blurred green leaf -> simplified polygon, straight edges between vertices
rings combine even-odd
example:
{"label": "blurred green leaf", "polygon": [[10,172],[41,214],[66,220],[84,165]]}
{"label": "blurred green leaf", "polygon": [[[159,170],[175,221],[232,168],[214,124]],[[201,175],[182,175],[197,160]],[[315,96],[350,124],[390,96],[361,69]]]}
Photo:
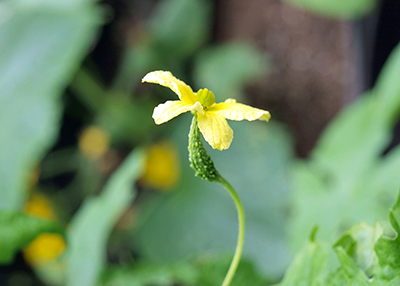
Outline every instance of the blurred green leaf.
{"label": "blurred green leaf", "polygon": [[[199,273],[196,285],[207,286],[217,286],[221,285],[221,281],[223,281],[232,259],[232,257],[228,256],[219,256],[217,257],[207,257],[200,260],[196,264],[199,269]],[[245,259],[241,259],[240,263],[233,279],[230,285],[233,286],[241,286],[245,285],[258,286],[262,286],[267,285],[268,281],[257,272],[253,264],[249,261]]]}
{"label": "blurred green leaf", "polygon": [[[222,152],[205,147],[212,158],[218,171],[234,186],[242,200],[246,216],[246,227],[244,256],[253,261],[256,268],[261,270],[265,275],[277,276],[282,272],[288,260],[288,255],[286,251],[284,223],[287,200],[288,180],[288,166],[292,153],[291,140],[285,130],[279,125],[269,123],[245,122],[230,122],[236,136],[229,150]],[[187,139],[190,123],[185,115],[174,130],[182,163],[182,178],[178,187],[170,195],[161,195],[148,201],[144,202],[134,237],[144,258],[158,262],[169,262],[188,257],[194,257],[208,253],[217,254],[234,252],[238,229],[236,209],[229,195],[220,185],[207,182],[194,176],[194,171],[189,167],[187,145]]]}
{"label": "blurred green leaf", "polygon": [[125,95],[127,94],[118,94],[120,93],[110,91],[103,107],[97,114],[96,122],[108,132],[114,142],[120,142],[132,144],[139,144],[152,136],[152,132],[156,126],[151,116],[153,110],[156,105],[152,102],[136,99],[135,101]]}
{"label": "blurred green leaf", "polygon": [[120,286],[146,286],[150,285],[167,286],[175,285],[177,283],[184,283],[184,285],[195,285],[195,280],[197,273],[197,271],[194,266],[186,263],[172,264],[156,264],[136,263],[132,266],[118,267],[111,268],[106,271],[102,277],[100,285],[107,286],[117,285]]}
{"label": "blurred green leaf", "polygon": [[[325,285],[323,284],[319,284],[318,278],[325,269],[328,257],[329,251],[329,247],[327,244],[317,241],[313,237],[302,249],[296,256],[293,261],[286,273],[283,280],[275,286],[287,286],[302,285],[306,286],[319,285]],[[333,283],[328,285],[334,285]]]}
{"label": "blurred green leaf", "polygon": [[[400,248],[400,242],[397,235],[395,239],[383,236],[383,228],[378,224],[371,226],[365,223],[361,223],[346,231],[343,235],[334,245],[334,249],[339,262],[339,268],[328,256],[324,256],[324,259],[314,259],[314,252],[306,252],[305,250],[313,249],[309,247],[319,245],[312,242],[308,243],[296,257],[280,285],[349,285],[392,286],[399,285],[400,281],[400,262],[399,258]],[[390,212],[389,218],[393,227],[397,232],[399,229],[400,215],[400,192],[399,197]],[[315,253],[326,253],[318,249]],[[329,248],[325,248],[326,252]]]}
{"label": "blurred green leaf", "polygon": [[241,42],[232,42],[202,51],[196,59],[194,68],[194,77],[196,85],[200,88],[206,87],[215,94],[217,101],[222,101],[228,98],[234,98],[240,100],[245,85],[255,81],[266,72],[268,65],[267,59],[251,45]]}
{"label": "blurred green leaf", "polygon": [[144,155],[142,150],[136,150],[131,153],[113,175],[109,179],[102,193],[97,197],[87,199],[72,220],[70,229],[68,233],[69,251],[68,255],[67,284],[73,286],[75,285],[88,286],[94,285],[103,266],[105,261],[107,240],[115,224],[125,209],[132,201],[135,195],[132,191],[133,185],[140,175],[144,164]]}
{"label": "blurred green leaf", "polygon": [[160,1],[154,12],[150,21],[150,29],[151,35],[154,39],[156,48],[161,50],[166,57],[175,59],[182,59],[196,51],[206,40],[210,31],[211,24],[210,17],[211,7],[209,1],[199,0],[165,0]]}
{"label": "blurred green leaf", "polygon": [[320,225],[320,237],[332,241],[344,230],[360,221],[372,223],[377,219],[384,219],[387,208],[396,195],[400,181],[397,170],[400,165],[399,146],[384,156],[381,156],[391,139],[392,127],[399,115],[400,107],[400,72],[398,68],[400,64],[400,45],[398,45],[390,56],[382,71],[374,88],[370,92],[340,113],[326,129],[308,161],[300,161],[293,166],[294,183],[293,208],[292,218],[290,224],[290,240],[296,250],[315,224]]}
{"label": "blurred green leaf", "polygon": [[96,116],[95,120],[98,125],[105,129],[110,136],[113,142],[119,143],[138,144],[142,142],[151,135],[151,128],[155,127],[154,121],[151,117],[152,111],[156,103],[150,100],[134,98],[128,93],[123,91],[111,89],[107,89],[99,83],[91,73],[82,68],[77,74],[72,83],[71,88],[79,98]]}
{"label": "blurred green leaf", "polygon": [[0,211],[0,264],[11,263],[15,254],[23,247],[25,246],[37,237],[40,233],[47,232],[64,234],[64,229],[57,221],[47,220],[31,216],[21,213],[5,211]]}
{"label": "blurred green leaf", "polygon": [[93,40],[99,21],[99,12],[95,5],[92,1],[24,1],[1,1],[0,6],[0,85],[1,89],[0,102],[0,166],[0,209],[19,209],[23,201],[27,183],[28,173],[38,162],[54,141],[58,133],[60,116],[62,109],[60,97],[65,88]]}
{"label": "blurred green leaf", "polygon": [[350,0],[352,1],[344,0],[284,0],[287,2],[294,4],[312,12],[314,12],[326,16],[344,19],[351,19],[358,18],[364,16],[369,13],[376,8],[379,2],[378,0]]}

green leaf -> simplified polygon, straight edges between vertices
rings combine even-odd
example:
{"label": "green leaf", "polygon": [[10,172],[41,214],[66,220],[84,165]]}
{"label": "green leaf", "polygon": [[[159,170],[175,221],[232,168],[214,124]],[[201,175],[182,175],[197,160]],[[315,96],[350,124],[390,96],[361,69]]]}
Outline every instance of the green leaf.
{"label": "green leaf", "polygon": [[115,224],[123,212],[131,203],[135,195],[132,191],[134,181],[140,176],[144,162],[144,156],[142,150],[137,150],[132,152],[114,174],[109,179],[102,193],[97,197],[87,199],[72,220],[70,229],[68,233],[69,245],[67,276],[67,285],[71,285],[92,286],[97,280],[98,276],[104,265],[108,238]]}
{"label": "green leaf", "polygon": [[[332,263],[332,259],[326,259],[319,264],[312,264],[309,260],[309,256],[303,256],[304,250],[299,253],[286,274],[284,280],[278,285],[347,285],[392,286],[399,285],[400,281],[400,240],[398,235],[394,238],[390,238],[383,235],[383,229],[381,225],[377,223],[373,227],[365,223],[360,223],[344,233],[334,246],[335,251],[340,264],[338,268]],[[390,212],[389,219],[394,229],[398,232],[400,223],[400,192],[397,200]],[[307,271],[318,272],[311,279],[306,275]],[[290,276],[292,279],[286,278]]]}
{"label": "green leaf", "polygon": [[[341,266],[339,270],[340,276],[340,280],[344,279],[348,285],[368,285],[368,279],[364,272],[360,268],[355,262],[341,246],[335,247],[335,251],[339,259]],[[337,273],[335,277],[338,277]],[[333,280],[330,281],[333,282]]]}
{"label": "green leaf", "polygon": [[[232,184],[242,200],[246,216],[246,229],[244,251],[244,256],[252,260],[257,268],[262,270],[264,274],[276,276],[282,272],[288,261],[288,255],[285,242],[284,220],[286,211],[288,183],[288,165],[292,155],[291,141],[285,129],[275,123],[251,122],[230,122],[235,134],[231,147],[223,152],[209,148],[208,144],[204,145],[214,162],[216,169]],[[238,229],[237,215],[234,204],[226,191],[218,184],[212,184],[194,176],[194,172],[189,166],[187,150],[187,136],[190,124],[189,117],[183,116],[174,132],[181,160],[181,181],[175,190],[167,195],[160,195],[143,203],[134,237],[143,257],[151,261],[162,262],[176,261],[188,257],[195,257],[206,253],[217,254],[234,252]]]}
{"label": "green leaf", "polygon": [[62,109],[60,97],[65,88],[93,40],[99,21],[99,14],[94,3],[81,1],[24,1],[2,1],[0,19],[0,87],[1,91],[0,100],[0,164],[0,209],[19,209],[24,199],[27,174],[38,162],[54,141],[58,133],[60,117]]}
{"label": "green leaf", "polygon": [[393,228],[397,233],[395,238],[391,238],[383,236],[378,240],[375,246],[375,250],[379,259],[379,262],[383,268],[388,266],[390,270],[386,269],[389,272],[394,272],[391,274],[389,274],[389,277],[393,275],[400,276],[400,235],[399,237],[400,229],[400,193],[398,197],[389,214],[389,219],[391,224]]}
{"label": "green leaf", "polygon": [[361,17],[371,12],[376,7],[379,2],[376,0],[353,0],[349,1],[345,0],[285,0],[288,2],[296,5],[313,12],[326,16],[344,19],[352,19]]}
{"label": "green leaf", "polygon": [[210,7],[208,1],[196,0],[164,0],[159,3],[150,21],[151,34],[154,38],[155,44],[157,48],[162,50],[164,55],[168,55],[168,58],[183,58],[191,54],[199,48],[206,40],[211,27],[210,16]]}
{"label": "green leaf", "polygon": [[4,211],[0,211],[0,264],[11,263],[15,254],[22,248],[33,240],[41,233],[46,232],[64,234],[64,229],[58,222],[39,218],[16,212]]}
{"label": "green leaf", "polygon": [[[288,270],[287,270],[283,280],[275,286],[301,286],[324,285],[322,284],[318,284],[319,278],[325,269],[327,260],[328,259],[329,249],[328,245],[315,240],[313,241],[309,241],[295,257]],[[328,285],[334,285],[333,283]]]}
{"label": "green leaf", "polygon": [[149,285],[166,286],[174,285],[178,283],[184,283],[184,285],[194,285],[197,274],[195,267],[187,263],[169,264],[159,264],[135,263],[133,266],[115,267],[108,269],[103,273],[101,281],[99,285],[109,286],[114,285],[125,286],[147,286]]}
{"label": "green leaf", "polygon": [[[231,262],[232,258],[231,256],[225,256],[211,257],[207,257],[196,262],[199,272],[196,285],[207,286],[220,286],[225,276]],[[268,281],[257,272],[257,270],[251,262],[245,259],[241,259],[240,263],[233,279],[230,285],[233,286],[244,286],[242,285],[261,286],[268,285]]]}
{"label": "green leaf", "polygon": [[365,223],[361,223],[346,231],[343,235],[334,245],[335,249],[341,247],[339,248],[343,249],[338,252],[345,251],[350,258],[354,261],[358,267],[364,271],[367,276],[372,276],[375,267],[378,263],[378,259],[374,250],[374,246],[376,242],[381,236],[383,233],[383,227],[377,222],[374,227],[369,225]]}
{"label": "green leaf", "polygon": [[330,172],[334,179],[338,179],[353,184],[358,180],[360,176],[379,156],[390,140],[392,126],[399,115],[400,107],[400,84],[398,80],[400,77],[400,72],[398,68],[400,64],[400,46],[399,44],[391,54],[379,76],[377,83],[372,91],[340,113],[324,132],[312,155],[313,159],[318,167],[322,167],[324,172]]}
{"label": "green leaf", "polygon": [[341,112],[327,127],[308,161],[301,161],[293,166],[294,186],[293,214],[290,224],[290,235],[293,246],[297,249],[314,225],[318,224],[320,228],[320,237],[332,241],[345,229],[361,221],[366,221],[370,223],[377,219],[383,219],[386,215],[386,210],[395,197],[398,190],[398,176],[397,167],[400,163],[399,150],[395,149],[383,157],[381,155],[390,141],[393,125],[400,112],[400,72],[398,68],[400,64],[400,44],[393,51],[386,63],[373,90],[368,93]]}
{"label": "green leaf", "polygon": [[194,68],[194,77],[196,85],[201,88],[206,87],[214,93],[218,102],[230,98],[234,98],[240,101],[244,87],[248,84],[257,80],[261,75],[265,74],[268,63],[266,58],[252,46],[248,44],[239,42],[232,42],[208,49],[200,53],[196,60]]}

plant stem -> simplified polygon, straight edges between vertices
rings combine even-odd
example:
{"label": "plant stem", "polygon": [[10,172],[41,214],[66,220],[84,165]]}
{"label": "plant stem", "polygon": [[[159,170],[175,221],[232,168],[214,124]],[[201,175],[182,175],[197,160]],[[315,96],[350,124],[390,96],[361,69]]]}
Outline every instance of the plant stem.
{"label": "plant stem", "polygon": [[238,222],[239,226],[238,233],[238,238],[234,256],[231,263],[228,271],[222,284],[222,286],[229,286],[235,274],[240,261],[243,248],[244,241],[245,225],[245,219],[243,207],[240,199],[238,195],[232,186],[221,176],[219,182],[225,187],[231,196],[235,203],[238,215]]}

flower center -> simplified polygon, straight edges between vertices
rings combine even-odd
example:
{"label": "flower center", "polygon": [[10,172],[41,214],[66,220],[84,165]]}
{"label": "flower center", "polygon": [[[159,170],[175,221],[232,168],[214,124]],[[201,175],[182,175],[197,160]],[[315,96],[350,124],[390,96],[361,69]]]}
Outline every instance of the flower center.
{"label": "flower center", "polygon": [[202,104],[203,108],[206,108],[214,104],[215,102],[215,97],[213,93],[214,92],[212,92],[205,88],[206,89],[200,89],[197,93],[197,97],[198,101]]}

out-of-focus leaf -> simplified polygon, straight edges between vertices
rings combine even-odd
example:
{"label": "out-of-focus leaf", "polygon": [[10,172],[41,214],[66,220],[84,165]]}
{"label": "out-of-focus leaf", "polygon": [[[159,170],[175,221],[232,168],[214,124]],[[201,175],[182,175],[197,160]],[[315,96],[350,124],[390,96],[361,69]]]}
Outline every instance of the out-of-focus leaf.
{"label": "out-of-focus leaf", "polygon": [[[275,276],[282,272],[288,260],[285,241],[284,219],[286,210],[288,181],[287,169],[292,153],[291,141],[286,132],[281,126],[269,123],[245,122],[230,122],[234,131],[235,137],[229,150],[222,152],[210,149],[208,145],[205,146],[213,160],[217,169],[236,189],[243,202],[246,218],[246,227],[244,256],[252,260],[257,268],[265,274]],[[238,227],[236,210],[232,201],[228,194],[220,185],[207,182],[195,177],[193,170],[189,167],[187,147],[187,136],[190,124],[188,117],[183,116],[179,126],[175,127],[175,134],[182,160],[182,179],[177,189],[168,195],[161,195],[157,198],[143,204],[143,208],[134,237],[137,241],[143,257],[152,261],[174,261],[187,257],[194,257],[208,253],[233,253],[236,243]]]}
{"label": "out-of-focus leaf", "polygon": [[110,286],[114,285],[123,286],[146,286],[150,285],[165,286],[175,285],[177,283],[184,283],[184,285],[195,285],[195,280],[198,272],[195,267],[187,263],[171,264],[155,264],[137,263],[130,267],[118,267],[107,269],[102,277],[100,285],[105,286]]}
{"label": "out-of-focus leaf", "polygon": [[12,261],[16,252],[33,240],[41,233],[46,232],[53,232],[63,234],[64,230],[62,226],[58,222],[39,218],[16,212],[0,211],[0,264],[9,263]]}
{"label": "out-of-focus leaf", "polygon": [[131,153],[115,173],[109,179],[101,195],[94,198],[87,199],[79,211],[74,217],[68,234],[69,250],[68,256],[67,285],[74,285],[89,286],[94,285],[103,266],[105,259],[107,241],[115,223],[128,205],[132,202],[134,195],[132,191],[133,183],[140,176],[144,162],[144,156],[142,150],[136,150]]}
{"label": "out-of-focus leaf", "polygon": [[211,27],[210,14],[211,8],[208,1],[198,0],[165,0],[160,1],[150,21],[151,35],[154,39],[156,46],[164,52],[165,57],[177,59],[181,59],[191,54],[203,44],[207,38]]}
{"label": "out-of-focus leaf", "polygon": [[114,142],[125,142],[138,144],[146,140],[151,134],[151,132],[156,126],[151,116],[153,109],[156,104],[148,101],[138,100],[134,101],[123,94],[119,94],[115,92],[109,92],[109,97],[105,102],[105,104],[98,114],[96,120],[99,126],[103,127],[110,135]]}
{"label": "out-of-focus leaf", "polygon": [[234,42],[207,49],[198,56],[195,63],[194,77],[196,85],[200,88],[206,87],[214,93],[218,101],[222,101],[228,98],[240,99],[245,85],[257,79],[266,72],[268,65],[267,59],[250,45],[245,43],[237,42]]}
{"label": "out-of-focus leaf", "polygon": [[361,221],[372,223],[377,219],[384,219],[387,208],[396,195],[400,181],[396,168],[400,163],[399,152],[397,148],[382,157],[381,155],[390,141],[392,126],[399,115],[400,105],[400,72],[398,68],[400,64],[400,45],[395,48],[384,67],[374,89],[338,115],[325,131],[313,152],[310,160],[297,163],[293,169],[294,179],[293,212],[290,228],[290,236],[292,244],[296,250],[315,224],[320,225],[320,237],[332,241],[345,229]]}
{"label": "out-of-focus leaf", "polygon": [[[209,286],[219,286],[223,280],[226,274],[227,269],[228,269],[232,259],[232,257],[228,256],[221,256],[217,257],[207,257],[197,262],[196,264],[199,269],[199,272],[196,285]],[[257,272],[253,264],[249,261],[245,259],[241,259],[240,263],[233,279],[230,285],[233,286],[241,286],[245,285],[258,286],[263,286],[268,284],[268,281]]]}
{"label": "out-of-focus leaf", "polygon": [[[384,204],[389,205],[393,198],[393,190],[399,189],[400,183],[400,178],[395,170],[400,170],[400,145],[392,150],[385,156],[379,160],[374,164],[374,170],[375,171],[371,172],[370,179],[366,184],[372,190],[379,194],[380,201]],[[386,212],[383,214],[386,215]]]}
{"label": "out-of-focus leaf", "polygon": [[92,1],[24,1],[1,1],[0,6],[0,92],[0,209],[16,209],[20,208],[24,198],[23,190],[26,186],[26,179],[29,172],[55,140],[59,127],[61,108],[60,96],[83,57],[93,39],[94,34],[99,23],[99,12],[95,5]]}
{"label": "out-of-focus leaf", "polygon": [[113,142],[135,144],[141,143],[138,140],[145,140],[151,134],[150,129],[155,127],[154,121],[151,117],[152,111],[156,103],[145,99],[131,98],[128,93],[119,90],[107,89],[97,82],[94,76],[82,69],[76,76],[72,83],[72,89],[83,103],[96,114],[96,123],[107,131]]}
{"label": "out-of-focus leaf", "polygon": [[[384,67],[373,90],[341,113],[329,126],[322,136],[312,155],[314,160],[322,167],[340,179],[347,180],[343,183],[353,183],[360,176],[362,171],[369,167],[368,163],[372,160],[376,160],[377,155],[381,153],[390,139],[391,133],[391,128],[399,114],[400,108],[400,80],[400,72],[398,68],[400,64],[400,46],[399,44],[391,54]],[[352,181],[349,177],[355,177]]]}
{"label": "out-of-focus leaf", "polygon": [[352,19],[361,17],[371,12],[377,5],[380,2],[376,0],[354,0],[350,1],[344,0],[284,0],[290,3],[294,4],[310,11],[326,16],[344,19]]}
{"label": "out-of-focus leaf", "polygon": [[[321,260],[319,265],[315,259],[310,262],[309,255],[304,256],[304,249],[299,253],[286,274],[284,280],[278,285],[316,285],[354,285],[377,286],[392,286],[399,285],[400,281],[400,261],[399,257],[400,249],[400,240],[398,236],[391,238],[384,236],[382,226],[377,223],[373,227],[365,223],[361,223],[346,231],[343,235],[333,246],[340,264],[338,268],[334,263],[332,259],[327,259]],[[392,208],[389,215],[390,223],[397,233],[400,231],[400,193],[396,202]],[[305,249],[310,248],[307,245]]]}
{"label": "out-of-focus leaf", "polygon": [[302,249],[296,256],[293,261],[286,273],[283,280],[275,286],[284,286],[305,285],[309,286],[316,285],[325,285],[323,284],[317,284],[318,280],[322,273],[325,269],[326,265],[325,265],[328,258],[329,251],[329,247],[327,244],[316,241],[313,237]]}
{"label": "out-of-focus leaf", "polygon": [[124,53],[121,62],[118,72],[114,80],[112,87],[115,90],[130,92],[135,89],[137,85],[141,84],[141,80],[145,74],[152,70],[159,69],[171,69],[171,67],[166,67],[162,64],[164,60],[165,54],[161,54],[157,52],[156,47],[151,46],[148,42],[144,40],[143,42],[139,42],[134,45],[127,48]]}

